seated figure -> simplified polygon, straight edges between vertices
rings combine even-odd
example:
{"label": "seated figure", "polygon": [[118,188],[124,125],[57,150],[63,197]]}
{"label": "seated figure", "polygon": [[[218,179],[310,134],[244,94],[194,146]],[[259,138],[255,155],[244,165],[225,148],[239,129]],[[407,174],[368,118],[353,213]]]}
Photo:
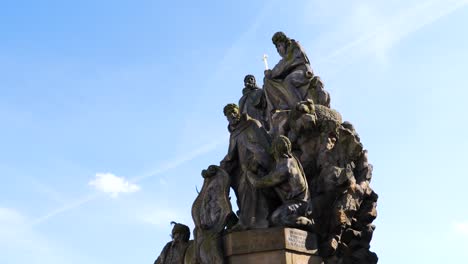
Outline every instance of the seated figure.
{"label": "seated figure", "polygon": [[267,101],[269,114],[271,120],[271,115],[276,111],[293,109],[297,102],[306,100],[308,96],[308,91],[310,83],[313,77],[313,72],[310,66],[309,60],[303,49],[297,41],[289,38],[282,32],[276,32],[272,39],[281,58],[272,70],[265,70],[264,86],[264,90]]}

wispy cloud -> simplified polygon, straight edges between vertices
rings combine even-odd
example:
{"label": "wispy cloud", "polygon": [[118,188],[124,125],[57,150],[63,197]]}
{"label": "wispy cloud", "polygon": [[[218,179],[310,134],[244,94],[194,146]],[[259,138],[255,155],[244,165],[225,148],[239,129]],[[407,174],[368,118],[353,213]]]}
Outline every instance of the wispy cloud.
{"label": "wispy cloud", "polygon": [[464,221],[460,222],[457,222],[453,223],[453,227],[454,231],[458,234],[466,237],[467,239],[468,237],[468,221]]}
{"label": "wispy cloud", "polygon": [[25,219],[20,213],[15,210],[8,208],[1,208],[0,206],[0,238],[4,237],[8,237],[11,234],[18,232],[25,224]]}
{"label": "wispy cloud", "polygon": [[352,59],[368,54],[372,55],[378,60],[382,62],[386,61],[389,50],[402,40],[402,39],[424,27],[433,23],[441,18],[446,16],[461,8],[468,4],[468,0],[436,0],[434,1],[419,2],[410,8],[406,8],[387,19],[379,20],[375,17],[374,13],[378,13],[379,10],[373,10],[374,7],[368,6],[364,9],[368,12],[362,12],[363,8],[362,5],[356,8],[349,22],[350,26],[360,25],[367,29],[354,39],[334,50],[324,57],[318,60],[326,63],[342,63],[343,58]]}
{"label": "wispy cloud", "polygon": [[66,200],[61,193],[56,190],[50,186],[45,184],[37,179],[33,177],[28,177],[28,181],[34,186],[36,191],[44,195],[50,199],[60,204],[62,204],[66,203]]}
{"label": "wispy cloud", "polygon": [[89,202],[94,200],[99,197],[99,194],[90,194],[92,195],[87,195],[73,201],[55,209],[37,218],[30,222],[30,226],[35,226],[43,223],[56,216],[60,214],[79,207]]}
{"label": "wispy cloud", "polygon": [[124,193],[131,193],[136,192],[140,190],[140,186],[137,185],[128,181],[123,177],[118,177],[111,173],[98,173],[95,175],[95,179],[91,180],[88,184],[93,187],[97,190],[104,193],[109,194],[113,198],[117,198],[119,194]]}
{"label": "wispy cloud", "polygon": [[178,157],[173,160],[169,161],[158,166],[158,168],[142,175],[132,178],[131,182],[139,182],[144,180],[161,174],[178,167],[185,163],[190,161],[200,156],[210,152],[214,150],[218,147],[227,142],[226,138],[222,137],[222,138],[201,146],[200,147],[188,152],[185,154]]}
{"label": "wispy cloud", "polygon": [[[180,156],[161,165],[157,169],[143,175],[135,177],[127,181],[123,179],[108,173],[106,174],[96,174],[96,178],[88,183],[102,192],[117,196],[121,192],[128,192],[135,191],[138,187],[137,183],[152,177],[157,176],[172,169],[176,168],[202,155],[214,150],[222,144],[226,142],[225,138],[219,139],[193,150],[184,155]],[[86,195],[72,202],[68,203],[37,218],[31,222],[31,226],[39,225],[58,215],[74,209],[94,200],[100,197],[100,192],[96,194]]]}

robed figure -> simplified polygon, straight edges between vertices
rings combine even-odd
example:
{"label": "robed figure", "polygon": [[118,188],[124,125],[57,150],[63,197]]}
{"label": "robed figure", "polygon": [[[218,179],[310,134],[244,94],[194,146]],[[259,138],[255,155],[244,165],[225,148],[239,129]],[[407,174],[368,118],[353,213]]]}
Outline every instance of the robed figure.
{"label": "robed figure", "polygon": [[305,52],[301,46],[297,41],[290,39],[282,32],[276,32],[272,39],[281,58],[272,70],[265,70],[264,89],[268,105],[268,110],[270,115],[279,110],[289,110],[294,108],[297,102],[306,100],[309,97],[308,92],[313,75],[309,60]]}
{"label": "robed figure", "polygon": [[268,227],[268,215],[270,211],[270,207],[263,191],[254,187],[248,180],[246,175],[249,163],[256,163],[259,170],[264,173],[268,171],[272,163],[272,159],[268,151],[271,145],[271,141],[270,137],[259,121],[251,118],[245,114],[240,115],[238,106],[234,104],[229,104],[224,108],[224,112],[229,122],[230,140],[228,152],[224,159],[221,162],[220,167],[226,171],[231,177],[231,185],[237,197],[237,204],[239,208],[239,221],[237,225],[232,228],[235,230],[242,230]]}

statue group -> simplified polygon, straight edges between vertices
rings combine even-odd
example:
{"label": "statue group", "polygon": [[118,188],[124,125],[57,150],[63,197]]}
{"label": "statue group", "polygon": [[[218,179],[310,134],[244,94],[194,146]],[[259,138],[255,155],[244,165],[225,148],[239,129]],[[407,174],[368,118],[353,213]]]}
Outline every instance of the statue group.
{"label": "statue group", "polygon": [[[263,88],[258,87],[254,75],[245,75],[244,88],[238,104],[227,104],[223,110],[228,122],[230,137],[229,147],[226,155],[219,166],[212,165],[202,172],[204,183],[192,207],[192,217],[195,223],[194,240],[189,240],[190,232],[187,226],[175,223],[172,233],[173,240],[166,245],[155,263],[201,263],[224,263],[222,237],[224,233],[275,227],[288,227],[302,229],[317,235],[319,244],[318,251],[325,263],[377,263],[377,255],[369,250],[372,236],[375,227],[372,223],[376,216],[377,195],[371,188],[372,166],[368,161],[367,154],[353,125],[343,120],[338,112],[330,108],[330,95],[324,88],[322,80],[313,72],[308,58],[298,41],[289,38],[282,32],[276,32],[271,39],[282,59],[272,69],[265,69]],[[233,213],[229,195],[230,187],[236,195],[238,211]]]}

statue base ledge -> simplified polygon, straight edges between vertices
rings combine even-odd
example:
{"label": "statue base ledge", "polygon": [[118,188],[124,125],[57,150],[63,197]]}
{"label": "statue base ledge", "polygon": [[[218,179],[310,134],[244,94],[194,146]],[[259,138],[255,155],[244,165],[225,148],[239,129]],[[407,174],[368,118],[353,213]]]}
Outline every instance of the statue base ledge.
{"label": "statue base ledge", "polygon": [[251,230],[229,233],[224,236],[224,250],[227,264],[251,264],[268,263],[291,264],[323,264],[322,258],[317,255],[317,238],[315,234],[306,231],[293,228],[274,228]]}

